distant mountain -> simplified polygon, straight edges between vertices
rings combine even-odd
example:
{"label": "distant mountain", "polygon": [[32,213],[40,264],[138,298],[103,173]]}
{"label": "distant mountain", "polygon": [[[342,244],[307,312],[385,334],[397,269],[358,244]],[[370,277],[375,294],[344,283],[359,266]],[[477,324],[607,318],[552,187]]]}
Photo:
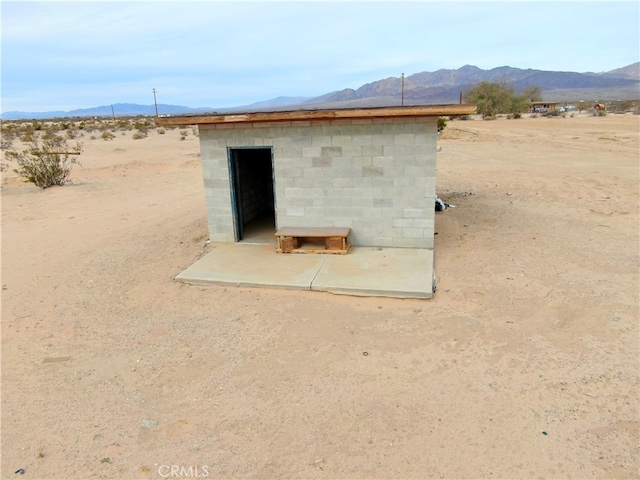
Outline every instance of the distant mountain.
{"label": "distant mountain", "polygon": [[[1,117],[5,120],[40,119],[72,117],[111,116],[120,116],[155,115],[155,105],[142,105],[126,103],[118,103],[118,104],[66,111],[34,112],[25,112],[11,111],[2,113]],[[202,113],[212,111],[209,107],[192,108],[183,106],[158,104],[158,113],[172,115],[191,113]]]}
{"label": "distant mountain", "polygon": [[[560,72],[513,68],[507,66],[486,70],[470,65],[466,65],[456,70],[443,69],[433,72],[420,72],[404,78],[404,97],[406,104],[431,103],[458,103],[461,93],[483,81],[494,82],[506,82],[517,91],[521,91],[530,86],[539,86],[542,90],[543,98],[549,101],[578,100],[583,98],[597,100],[628,99],[640,99],[640,62],[620,69],[598,74],[590,73]],[[358,90],[346,89],[329,93],[306,101],[310,104],[338,103],[359,104],[379,104],[381,98],[396,102],[401,97],[402,81],[401,77],[391,77],[361,86]],[[599,93],[594,97],[588,93]],[[550,91],[554,92],[552,96],[547,95]]]}
{"label": "distant mountain", "polygon": [[[634,64],[607,72],[590,72],[582,73],[513,68],[506,66],[485,70],[468,64],[456,70],[442,69],[432,72],[421,72],[404,77],[404,95],[405,105],[459,103],[461,93],[483,81],[508,83],[518,92],[529,86],[540,86],[544,101],[579,101],[636,100],[640,98],[640,61]],[[401,99],[402,81],[401,77],[390,77],[363,85],[357,89],[346,89],[332,92],[316,97],[280,97],[247,105],[224,109],[208,107],[193,108],[185,106],[158,104],[158,113],[162,115],[173,115],[239,111],[278,110],[309,108],[344,108],[368,106],[398,105]],[[5,120],[28,119],[40,119],[66,117],[155,115],[155,105],[115,104],[106,106],[68,111],[40,112],[31,113],[21,112],[4,112],[0,117]]]}
{"label": "distant mountain", "polygon": [[310,99],[312,97],[288,97],[282,96],[273,99],[259,102],[248,105],[244,107],[249,109],[254,108],[260,109],[265,108],[286,106],[299,104],[304,102]]}
{"label": "distant mountain", "polygon": [[613,70],[604,74],[604,75],[612,77],[633,79],[640,80],[640,61],[630,65],[629,66]]}
{"label": "distant mountain", "polygon": [[[2,113],[1,118],[5,120],[46,119],[57,118],[78,117],[131,116],[156,116],[155,105],[144,105],[125,103],[111,105],[65,111],[31,112],[9,111]],[[215,109],[211,107],[203,107],[193,108],[185,106],[164,104],[158,104],[158,115],[172,115],[191,114],[232,111],[240,109],[261,109],[299,104],[309,99],[309,97],[279,97],[274,99],[239,107],[220,109]]]}

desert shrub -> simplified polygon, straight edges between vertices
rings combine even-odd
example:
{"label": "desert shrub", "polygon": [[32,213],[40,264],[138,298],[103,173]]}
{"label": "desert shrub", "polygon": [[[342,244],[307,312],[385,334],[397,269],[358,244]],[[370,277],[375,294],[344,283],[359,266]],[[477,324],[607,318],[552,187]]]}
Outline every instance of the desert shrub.
{"label": "desert shrub", "polygon": [[134,122],[133,127],[146,136],[147,134],[148,129],[152,126],[151,122],[147,119],[138,119]]}
{"label": "desert shrub", "polygon": [[54,126],[49,125],[46,129],[42,135],[42,139],[48,140],[57,136],[57,131]]}
{"label": "desert shrub", "polygon": [[8,150],[12,147],[13,143],[13,137],[5,136],[7,135],[2,135],[2,137],[0,140],[0,150]]}
{"label": "desert shrub", "polygon": [[618,113],[626,112],[630,112],[635,113],[638,109],[638,100],[617,100],[611,102],[608,108],[610,111]]}
{"label": "desert shrub", "polygon": [[514,88],[505,81],[497,82],[493,82],[483,81],[465,93],[465,98],[468,103],[476,104],[478,114],[482,115],[484,119],[495,119],[497,114],[515,114],[520,113],[526,110],[530,103],[540,97],[541,90],[540,87],[534,86],[527,87],[522,94],[516,94]]}
{"label": "desert shrub", "polygon": [[101,138],[106,141],[111,140],[113,140],[115,137],[116,136],[112,133],[108,131],[104,131],[101,135]]}
{"label": "desert shrub", "polygon": [[146,118],[139,118],[135,120],[135,125],[136,127],[143,126],[151,126],[153,122],[150,119]]}
{"label": "desert shrub", "polygon": [[158,128],[157,131],[158,134],[162,134],[161,135],[166,133],[166,130],[163,128]]}
{"label": "desert shrub", "polygon": [[7,150],[11,148],[14,141],[17,135],[17,132],[14,125],[7,125],[3,122],[1,126],[0,143],[0,150]]}
{"label": "desert shrub", "polygon": [[73,167],[80,164],[75,156],[81,153],[80,143],[71,148],[64,137],[56,135],[46,138],[39,138],[35,134],[31,141],[27,142],[27,150],[20,152],[10,151],[5,154],[7,159],[14,161],[19,165],[14,172],[42,189],[55,185],[63,185],[67,182]]}
{"label": "desert shrub", "polygon": [[514,92],[512,87],[495,82],[490,82],[484,81],[474,87],[465,93],[466,102],[476,104],[477,108],[477,113],[482,115],[486,119],[489,117],[495,117],[496,114],[505,112],[509,110]]}
{"label": "desert shrub", "polygon": [[141,139],[146,137],[146,132],[144,132],[139,130],[135,132],[134,132],[132,136],[132,137],[134,140]]}
{"label": "desert shrub", "polygon": [[193,127],[192,130],[192,132],[195,137],[199,137],[199,131],[198,127]]}
{"label": "desert shrub", "polygon": [[447,119],[444,117],[438,117],[437,127],[437,131],[440,132],[445,128],[447,123]]}
{"label": "desert shrub", "polygon": [[184,137],[188,136],[189,132],[188,130],[183,130],[185,129],[181,130],[180,129],[179,134],[183,137]]}
{"label": "desert shrub", "polygon": [[20,140],[24,143],[28,143],[32,141],[36,136],[34,130],[30,127],[26,128],[22,135],[20,136]]}

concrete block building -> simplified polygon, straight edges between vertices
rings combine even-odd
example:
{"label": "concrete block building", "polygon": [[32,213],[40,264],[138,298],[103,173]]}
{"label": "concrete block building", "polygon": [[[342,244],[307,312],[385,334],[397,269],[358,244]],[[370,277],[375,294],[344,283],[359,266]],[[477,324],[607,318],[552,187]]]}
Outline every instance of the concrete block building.
{"label": "concrete block building", "polygon": [[431,105],[421,106],[283,111],[193,116],[160,117],[156,120],[159,125],[198,125],[210,240],[214,242],[238,242],[243,240],[246,227],[257,218],[271,217],[273,231],[282,227],[349,227],[351,244],[355,246],[433,249],[434,234],[436,182],[437,118],[443,116],[473,114],[475,105]]}

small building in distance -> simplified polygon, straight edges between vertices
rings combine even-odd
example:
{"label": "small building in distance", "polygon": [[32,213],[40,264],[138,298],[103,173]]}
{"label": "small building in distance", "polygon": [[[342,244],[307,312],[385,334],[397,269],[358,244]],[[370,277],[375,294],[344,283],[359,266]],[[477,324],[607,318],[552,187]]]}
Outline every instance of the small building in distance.
{"label": "small building in distance", "polygon": [[546,114],[550,114],[555,112],[558,104],[558,102],[531,102],[530,112],[533,113]]}

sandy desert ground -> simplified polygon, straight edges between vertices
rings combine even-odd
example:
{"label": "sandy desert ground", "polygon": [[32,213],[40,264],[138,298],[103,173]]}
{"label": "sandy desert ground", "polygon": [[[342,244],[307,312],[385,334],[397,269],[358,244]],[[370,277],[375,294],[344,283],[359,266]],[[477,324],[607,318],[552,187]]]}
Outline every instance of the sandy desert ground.
{"label": "sandy desert ground", "polygon": [[435,257],[438,291],[430,301],[339,296],[318,292],[191,286],[174,282],[172,278],[216,245],[208,245],[198,139],[191,133],[181,142],[177,129],[134,141],[129,134],[108,141],[83,139],[84,151],[68,185],[41,190],[8,172],[2,178],[2,478],[46,479],[205,478],[322,479],[639,478],[639,201],[640,116],[630,114],[596,117],[584,114],[573,117],[451,121],[439,141],[438,194],[457,207],[437,214]]}

